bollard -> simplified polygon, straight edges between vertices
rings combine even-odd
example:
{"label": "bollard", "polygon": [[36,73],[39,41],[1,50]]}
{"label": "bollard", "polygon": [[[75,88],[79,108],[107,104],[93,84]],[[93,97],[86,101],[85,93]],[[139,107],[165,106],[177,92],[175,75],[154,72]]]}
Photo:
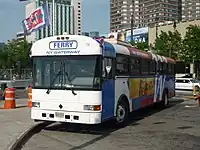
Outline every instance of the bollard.
{"label": "bollard", "polygon": [[4,109],[12,109],[16,108],[16,104],[15,100],[16,94],[16,89],[14,88],[6,88],[5,91],[5,98]]}
{"label": "bollard", "polygon": [[28,87],[28,108],[32,108],[32,87]]}
{"label": "bollard", "polygon": [[194,97],[198,95],[199,95],[199,87],[195,86],[194,85],[193,91],[193,95]]}

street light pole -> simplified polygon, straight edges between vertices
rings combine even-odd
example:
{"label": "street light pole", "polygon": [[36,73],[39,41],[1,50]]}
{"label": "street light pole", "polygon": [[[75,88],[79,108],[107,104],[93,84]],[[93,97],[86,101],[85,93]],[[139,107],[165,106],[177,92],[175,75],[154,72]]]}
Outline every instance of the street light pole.
{"label": "street light pole", "polygon": [[133,45],[133,16],[131,16],[131,42]]}
{"label": "street light pole", "polygon": [[158,38],[158,25],[157,20],[158,22],[158,17],[156,17],[155,19],[156,21],[156,25],[155,23],[156,29],[156,38]]}
{"label": "street light pole", "polygon": [[134,20],[134,2],[132,0],[132,5],[131,18],[131,42],[133,45],[133,34]]}
{"label": "street light pole", "polygon": [[[177,25],[176,27],[176,21],[174,19],[173,25],[174,33],[176,30]],[[170,44],[171,45],[171,49],[169,51],[169,57],[172,57],[172,49],[174,46]]]}

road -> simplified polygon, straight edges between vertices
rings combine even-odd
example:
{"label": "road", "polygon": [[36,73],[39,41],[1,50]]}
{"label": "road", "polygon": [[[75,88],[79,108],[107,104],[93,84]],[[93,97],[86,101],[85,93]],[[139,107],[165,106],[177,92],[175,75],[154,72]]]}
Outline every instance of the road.
{"label": "road", "polygon": [[157,150],[168,149],[182,150],[189,149],[200,149],[200,118],[199,107],[197,107],[194,101],[184,101],[179,99],[175,99],[170,102],[170,107],[166,109],[152,109],[152,107],[145,109],[141,111],[135,112],[131,116],[130,120],[127,126],[123,128],[116,128],[109,122],[103,124],[98,126],[80,126],[69,124],[53,124],[47,127],[40,132],[32,136],[32,138],[24,145],[23,150],[45,150],[43,149],[53,150],[57,149],[62,150],[76,150],[80,149],[85,150],[149,150],[159,149]]}

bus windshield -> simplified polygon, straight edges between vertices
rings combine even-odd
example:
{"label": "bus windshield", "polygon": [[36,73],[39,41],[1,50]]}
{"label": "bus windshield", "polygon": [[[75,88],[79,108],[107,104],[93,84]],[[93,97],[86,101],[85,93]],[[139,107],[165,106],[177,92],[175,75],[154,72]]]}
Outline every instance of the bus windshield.
{"label": "bus windshield", "polygon": [[101,71],[100,64],[100,56],[61,56],[53,57],[47,56],[49,57],[33,57],[33,67],[34,65],[33,74],[34,81],[33,88],[62,89],[74,88],[87,89],[99,89],[100,87],[100,74],[101,76],[100,69]]}

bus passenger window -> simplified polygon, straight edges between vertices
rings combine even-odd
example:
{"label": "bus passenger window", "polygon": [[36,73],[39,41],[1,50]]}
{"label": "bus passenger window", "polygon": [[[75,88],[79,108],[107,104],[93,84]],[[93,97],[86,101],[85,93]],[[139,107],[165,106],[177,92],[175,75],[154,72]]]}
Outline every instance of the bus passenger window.
{"label": "bus passenger window", "polygon": [[116,75],[119,75],[124,76],[129,75],[129,57],[124,55],[118,54],[116,58]]}
{"label": "bus passenger window", "polygon": [[149,66],[149,74],[151,75],[155,75],[156,73],[156,62],[154,61],[150,61]]}
{"label": "bus passenger window", "polygon": [[140,75],[140,71],[141,73],[140,68],[140,60],[133,58],[131,58],[130,61],[130,74],[133,75],[131,76]]}

